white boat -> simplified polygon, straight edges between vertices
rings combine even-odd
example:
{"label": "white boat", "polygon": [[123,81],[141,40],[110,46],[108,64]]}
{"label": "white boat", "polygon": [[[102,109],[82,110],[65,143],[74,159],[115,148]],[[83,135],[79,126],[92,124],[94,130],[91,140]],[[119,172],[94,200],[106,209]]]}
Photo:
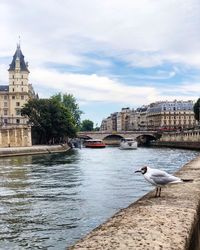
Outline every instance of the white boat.
{"label": "white boat", "polygon": [[137,141],[133,140],[135,139],[129,138],[123,138],[123,140],[122,138],[120,142],[120,146],[119,148],[123,150],[123,149],[127,150],[125,149],[137,149]]}

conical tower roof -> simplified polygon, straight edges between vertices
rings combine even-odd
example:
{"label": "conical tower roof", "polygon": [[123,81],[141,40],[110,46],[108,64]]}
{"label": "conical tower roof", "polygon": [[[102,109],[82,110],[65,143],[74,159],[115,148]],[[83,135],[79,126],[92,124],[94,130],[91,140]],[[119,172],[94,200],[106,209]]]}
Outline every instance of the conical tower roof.
{"label": "conical tower roof", "polygon": [[20,45],[17,45],[17,48],[15,53],[13,57],[13,59],[8,70],[9,71],[14,71],[15,69],[16,59],[18,58],[20,61],[20,67],[21,71],[25,71],[29,72],[27,65],[24,60],[24,55],[23,55],[21,50]]}

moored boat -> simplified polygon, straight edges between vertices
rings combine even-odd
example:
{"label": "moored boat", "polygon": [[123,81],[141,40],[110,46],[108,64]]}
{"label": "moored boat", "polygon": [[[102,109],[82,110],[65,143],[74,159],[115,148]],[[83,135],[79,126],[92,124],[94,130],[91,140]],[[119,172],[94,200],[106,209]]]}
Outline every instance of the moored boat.
{"label": "moored boat", "polygon": [[84,143],[85,147],[88,148],[105,148],[106,146],[106,145],[102,140],[98,139],[88,139],[90,140],[86,140]]}
{"label": "moored boat", "polygon": [[120,146],[119,148],[123,150],[124,149],[137,149],[137,141],[133,140],[135,139],[129,138],[123,138],[123,140],[122,138],[120,142]]}

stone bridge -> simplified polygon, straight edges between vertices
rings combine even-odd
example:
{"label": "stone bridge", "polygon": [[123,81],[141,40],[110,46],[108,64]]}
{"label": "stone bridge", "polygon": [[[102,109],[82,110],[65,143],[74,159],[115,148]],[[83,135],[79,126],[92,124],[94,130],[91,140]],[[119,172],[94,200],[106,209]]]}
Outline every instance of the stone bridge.
{"label": "stone bridge", "polygon": [[83,132],[79,132],[78,134],[78,138],[85,139],[100,139],[106,142],[106,144],[119,144],[119,141],[123,138],[131,138],[138,141],[141,144],[147,144],[152,140],[156,140],[162,136],[156,131],[115,131],[111,132],[103,131],[85,131]]}

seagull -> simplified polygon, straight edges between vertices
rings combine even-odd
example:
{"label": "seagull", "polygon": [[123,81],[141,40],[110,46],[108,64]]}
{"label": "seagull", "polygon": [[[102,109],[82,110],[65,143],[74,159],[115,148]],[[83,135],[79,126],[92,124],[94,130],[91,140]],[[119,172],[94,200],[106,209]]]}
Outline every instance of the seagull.
{"label": "seagull", "polygon": [[156,186],[156,192],[155,197],[160,197],[161,195],[161,187],[162,187],[168,184],[172,184],[185,182],[194,181],[192,180],[185,180],[178,177],[172,175],[162,170],[156,169],[151,168],[147,166],[145,166],[140,169],[135,171],[135,173],[139,173],[138,172],[142,173],[145,179],[153,185]]}

